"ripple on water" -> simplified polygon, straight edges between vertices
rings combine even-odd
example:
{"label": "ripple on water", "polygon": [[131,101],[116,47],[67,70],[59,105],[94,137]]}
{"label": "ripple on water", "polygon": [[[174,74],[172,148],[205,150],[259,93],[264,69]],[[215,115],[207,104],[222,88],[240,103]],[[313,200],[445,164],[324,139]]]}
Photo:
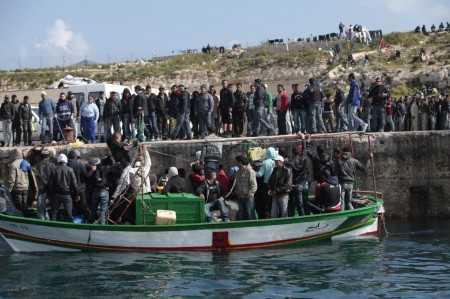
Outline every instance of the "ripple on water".
{"label": "ripple on water", "polygon": [[337,243],[327,243],[295,249],[273,250],[258,250],[217,254],[208,253],[126,254],[103,253],[87,254],[12,254],[0,246],[0,297],[48,297],[67,298],[96,296],[120,298],[164,297],[267,298],[305,297],[316,298],[450,298],[450,235],[439,235],[421,236],[417,234],[402,234],[383,241],[357,241]]}

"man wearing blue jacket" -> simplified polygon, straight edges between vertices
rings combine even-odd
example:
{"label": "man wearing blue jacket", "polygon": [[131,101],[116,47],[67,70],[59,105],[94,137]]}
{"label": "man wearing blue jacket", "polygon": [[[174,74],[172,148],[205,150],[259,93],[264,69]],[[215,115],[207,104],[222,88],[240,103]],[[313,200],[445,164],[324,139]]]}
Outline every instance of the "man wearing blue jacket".
{"label": "man wearing blue jacket", "polygon": [[358,109],[360,108],[361,102],[361,93],[360,88],[357,82],[353,73],[351,73],[348,78],[350,82],[350,90],[347,99],[348,119],[349,125],[352,130],[356,130],[361,127],[361,129],[364,133],[367,129],[369,125],[357,116]]}

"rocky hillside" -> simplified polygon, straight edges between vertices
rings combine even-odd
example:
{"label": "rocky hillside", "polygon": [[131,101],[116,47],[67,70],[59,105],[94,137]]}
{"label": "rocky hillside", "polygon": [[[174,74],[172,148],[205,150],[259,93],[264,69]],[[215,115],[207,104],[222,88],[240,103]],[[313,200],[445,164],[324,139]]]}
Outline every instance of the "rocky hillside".
{"label": "rocky hillside", "polygon": [[[428,36],[412,33],[392,33],[384,37],[386,48],[381,51],[377,50],[377,43],[371,46],[366,46],[339,41],[343,50],[339,59],[330,64],[330,50],[337,42],[325,43],[290,43],[288,52],[285,45],[272,46],[267,44],[239,51],[231,51],[224,54],[185,54],[145,61],[109,64],[90,65],[85,67],[77,66],[69,68],[28,69],[0,72],[0,88],[2,92],[14,90],[29,90],[45,88],[66,75],[88,77],[101,82],[122,82],[129,85],[138,84],[150,84],[154,86],[182,83],[194,89],[204,83],[219,85],[221,80],[225,78],[231,81],[240,81],[247,84],[260,77],[273,88],[277,83],[289,84],[294,82],[305,83],[309,77],[320,77],[326,87],[336,80],[344,80],[351,71],[370,81],[380,75],[392,84],[394,92],[398,95],[407,94],[426,83],[430,83],[439,88],[450,87],[450,34],[446,32]],[[348,53],[352,53],[357,63],[347,68],[346,63]],[[421,48],[425,50],[427,60],[423,62],[419,58]],[[369,65],[363,65],[363,59],[366,53],[369,57]],[[396,50],[400,51],[400,58],[395,58]]]}

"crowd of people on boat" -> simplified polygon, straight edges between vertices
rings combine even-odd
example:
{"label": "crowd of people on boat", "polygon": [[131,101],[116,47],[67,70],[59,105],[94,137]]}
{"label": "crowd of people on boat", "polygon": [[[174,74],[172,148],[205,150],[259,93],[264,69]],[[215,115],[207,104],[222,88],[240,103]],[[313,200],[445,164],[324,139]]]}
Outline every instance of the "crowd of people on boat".
{"label": "crowd of people on boat", "polygon": [[[85,142],[94,143],[108,140],[116,132],[121,132],[126,140],[152,141],[157,140],[205,138],[211,130],[221,137],[232,137],[282,135],[301,132],[311,134],[350,131],[368,131],[372,132],[395,131],[446,130],[450,128],[449,124],[450,96],[444,91],[439,92],[436,88],[425,87],[417,94],[399,97],[392,96],[389,86],[380,78],[376,78],[370,86],[352,73],[348,78],[348,82],[335,82],[332,91],[324,92],[319,80],[312,77],[306,85],[292,84],[290,94],[285,86],[278,84],[276,95],[272,95],[267,84],[258,79],[245,90],[243,84],[222,80],[222,87],[218,93],[214,86],[202,85],[198,91],[189,92],[187,87],[180,85],[173,85],[168,93],[161,85],[158,94],[152,93],[152,88],[148,85],[144,88],[136,86],[133,94],[127,89],[121,94],[112,91],[107,99],[103,93],[97,98],[91,97],[85,102],[79,103],[73,94],[62,92],[56,103],[43,92],[39,107],[39,114],[41,122],[41,142],[48,143],[52,140],[64,140],[63,128],[75,127],[75,121],[80,122],[81,136]],[[3,126],[4,145],[8,146],[17,145],[31,145],[31,108],[27,95],[22,102],[13,94],[11,100],[6,95],[0,109],[0,116]]]}
{"label": "crowd of people on boat", "polygon": [[[236,157],[235,164],[227,168],[222,165],[220,150],[216,144],[210,143],[197,153],[189,171],[173,166],[158,176],[151,171],[150,145],[124,143],[120,132],[116,132],[108,142],[111,154],[105,158],[93,157],[84,161],[76,148],[64,153],[56,154],[53,147],[35,147],[24,155],[20,149],[15,149],[13,160],[9,167],[9,175],[6,188],[11,193],[11,200],[17,210],[23,212],[25,217],[35,210],[34,218],[103,224],[112,223],[134,224],[135,217],[133,205],[138,195],[151,192],[174,193],[192,193],[204,199],[206,206],[206,215],[209,221],[222,221],[276,218],[322,212],[333,212],[348,209],[353,209],[352,196],[357,170],[365,171],[365,166],[351,156],[351,147],[335,148],[332,155],[320,147],[313,149],[308,135],[300,134],[292,152],[288,152],[282,147],[258,148],[265,153],[263,159],[256,159],[249,151]],[[315,200],[309,200],[309,194],[315,194]]]}

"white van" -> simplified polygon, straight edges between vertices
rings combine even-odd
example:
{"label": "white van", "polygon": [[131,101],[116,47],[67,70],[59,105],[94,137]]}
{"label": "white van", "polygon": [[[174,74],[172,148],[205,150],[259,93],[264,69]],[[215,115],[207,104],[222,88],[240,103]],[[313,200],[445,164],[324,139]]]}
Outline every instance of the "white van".
{"label": "white van", "polygon": [[130,87],[123,85],[112,84],[104,83],[94,83],[96,84],[77,85],[69,86],[67,91],[72,93],[75,97],[79,103],[83,103],[89,96],[93,96],[96,100],[103,91],[105,98],[109,97],[111,91],[117,92],[120,99],[124,89],[128,88],[133,95],[134,91]]}

